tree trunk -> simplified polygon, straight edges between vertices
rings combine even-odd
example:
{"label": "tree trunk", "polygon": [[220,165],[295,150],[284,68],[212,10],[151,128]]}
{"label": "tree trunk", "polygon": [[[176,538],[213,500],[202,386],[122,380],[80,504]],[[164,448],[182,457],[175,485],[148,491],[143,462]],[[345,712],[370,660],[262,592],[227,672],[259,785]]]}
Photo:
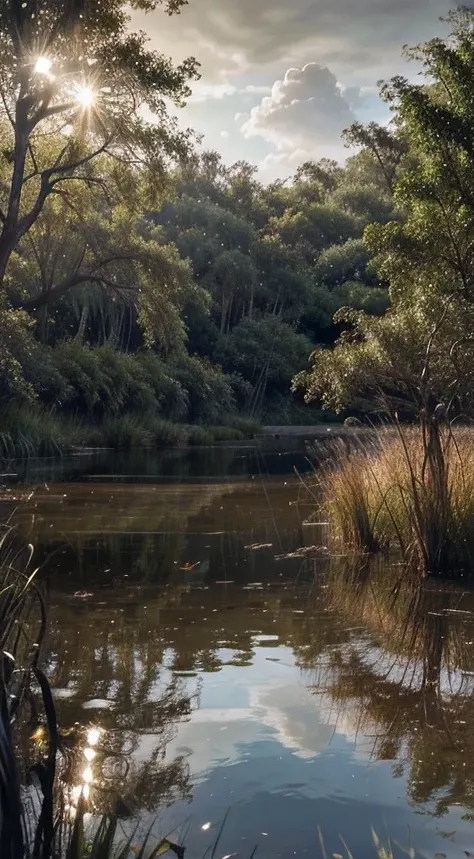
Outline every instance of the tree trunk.
{"label": "tree trunk", "polygon": [[87,323],[89,313],[89,309],[87,305],[85,305],[82,310],[80,319],[77,333],[76,334],[74,340],[82,344],[84,340],[85,331]]}
{"label": "tree trunk", "polygon": [[38,315],[38,333],[39,339],[42,344],[45,344],[47,340],[48,318],[48,307],[47,302],[41,306]]}
{"label": "tree trunk", "polygon": [[3,286],[5,275],[9,260],[17,242],[21,199],[29,135],[27,114],[26,116],[24,104],[20,100],[17,104],[15,122],[16,126],[15,131],[14,159],[9,198],[4,225],[0,237],[0,286]]}

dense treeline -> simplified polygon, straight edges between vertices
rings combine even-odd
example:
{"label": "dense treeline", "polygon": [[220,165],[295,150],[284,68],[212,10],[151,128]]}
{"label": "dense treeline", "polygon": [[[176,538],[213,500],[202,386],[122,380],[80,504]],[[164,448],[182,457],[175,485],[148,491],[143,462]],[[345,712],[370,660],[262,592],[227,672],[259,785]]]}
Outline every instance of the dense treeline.
{"label": "dense treeline", "polygon": [[[0,31],[6,47],[2,57],[3,117],[0,126],[0,398],[3,446],[56,434],[58,442],[169,443],[186,438],[175,426],[192,426],[195,441],[205,440],[204,426],[232,427],[234,432],[249,432],[256,422],[308,423],[322,418],[321,404],[332,414],[352,408],[367,412],[382,394],[407,411],[412,403],[438,402],[447,389],[460,411],[469,409],[472,314],[472,145],[474,122],[469,83],[474,70],[473,12],[461,8],[453,15],[450,41],[435,40],[413,52],[427,72],[421,86],[398,77],[380,90],[395,115],[390,127],[354,125],[344,133],[349,146],[358,148],[343,167],[330,160],[304,163],[290,179],[262,185],[253,166],[241,161],[227,167],[215,152],[203,150],[166,111],[164,96],[182,104],[198,71],[193,58],[177,67],[147,47],[143,34],[132,33],[121,1],[111,0],[102,8],[61,1],[36,3],[33,17],[28,2],[0,18]],[[179,10],[181,0],[161,4],[170,14]],[[158,119],[152,124],[143,118],[146,103]],[[27,47],[46,43],[44,57]],[[145,11],[157,4],[134,0]]]}
{"label": "dense treeline", "polygon": [[[255,423],[311,422],[321,416],[317,408],[304,406],[302,393],[291,394],[291,381],[317,345],[332,345],[346,324],[336,314],[345,307],[379,317],[389,305],[387,281],[376,272],[362,237],[373,220],[383,224],[398,216],[391,192],[406,149],[381,128],[353,129],[348,135],[366,134],[361,151],[342,168],[330,160],[304,164],[291,179],[262,186],[252,165],[242,162],[226,167],[215,152],[200,149],[191,131],[183,132],[166,109],[166,97],[181,105],[189,94],[188,82],[198,76],[197,62],[191,58],[178,66],[148,47],[144,35],[133,31],[121,0],[98,4],[65,0],[27,2],[19,6],[12,0],[0,14],[2,115],[0,121],[0,375],[1,438],[3,448],[15,450],[19,438],[34,448],[50,437],[54,442],[169,443],[186,437],[175,425],[192,425],[195,441],[207,437],[198,427],[225,426],[247,433]],[[131,6],[147,11],[161,5],[170,14],[180,11],[181,0],[133,0]],[[144,120],[144,104],[156,115],[153,123]]]}
{"label": "dense treeline", "polygon": [[[319,416],[289,392],[291,381],[317,344],[331,344],[340,332],[333,315],[344,306],[379,316],[388,306],[387,288],[374,272],[361,234],[374,217],[383,222],[394,216],[391,196],[375,159],[367,151],[351,159],[344,170],[331,161],[305,164],[291,180],[265,187],[257,181],[254,168],[243,162],[226,169],[215,152],[189,156],[183,166],[169,170],[160,208],[148,209],[145,193],[127,168],[104,154],[92,165],[88,184],[70,179],[67,197],[53,197],[10,257],[3,303],[1,403],[34,404],[95,423],[119,416],[153,417],[189,424],[235,424],[239,415],[275,423],[313,420]],[[55,150],[62,144],[55,138],[47,143]]]}

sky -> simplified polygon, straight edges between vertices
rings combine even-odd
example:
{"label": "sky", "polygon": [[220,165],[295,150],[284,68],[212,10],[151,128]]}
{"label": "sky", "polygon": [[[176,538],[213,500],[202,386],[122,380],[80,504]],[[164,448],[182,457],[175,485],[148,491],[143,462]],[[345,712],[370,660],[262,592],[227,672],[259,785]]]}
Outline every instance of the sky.
{"label": "sky", "polygon": [[193,85],[193,94],[186,107],[179,112],[180,122],[204,135],[203,147],[220,151],[226,164],[242,159],[257,165],[262,181],[288,177],[305,160],[326,157],[342,161],[349,155],[339,135],[353,120],[386,122],[389,117],[386,106],[379,100],[377,82],[397,74],[414,77],[418,70],[402,57],[403,45],[416,43],[448,32],[440,20],[453,4],[443,0],[190,0],[179,16],[168,16],[159,10],[147,15],[134,13],[132,24],[148,33],[151,46],[179,62],[192,55],[201,63],[201,80]]}

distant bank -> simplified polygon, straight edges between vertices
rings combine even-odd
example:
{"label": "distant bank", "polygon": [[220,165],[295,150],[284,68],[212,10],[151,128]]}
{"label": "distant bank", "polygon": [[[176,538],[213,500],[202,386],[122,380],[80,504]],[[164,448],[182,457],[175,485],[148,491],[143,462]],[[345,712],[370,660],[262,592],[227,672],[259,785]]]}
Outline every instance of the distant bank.
{"label": "distant bank", "polygon": [[261,428],[261,435],[271,437],[278,437],[282,438],[287,437],[308,439],[312,439],[326,437],[331,434],[335,436],[359,435],[362,432],[366,432],[371,430],[346,426],[343,424],[320,424],[311,426],[266,426]]}

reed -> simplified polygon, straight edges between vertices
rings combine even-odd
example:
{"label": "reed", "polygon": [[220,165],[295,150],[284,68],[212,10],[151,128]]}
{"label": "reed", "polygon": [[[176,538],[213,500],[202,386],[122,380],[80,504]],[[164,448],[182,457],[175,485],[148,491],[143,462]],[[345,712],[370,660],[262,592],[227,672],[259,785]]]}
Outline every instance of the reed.
{"label": "reed", "polygon": [[403,427],[396,422],[378,432],[374,439],[349,450],[342,443],[335,448],[332,455],[322,466],[318,474],[322,508],[329,518],[333,540],[338,547],[363,552],[394,551],[409,565],[425,576],[431,574],[449,577],[470,574],[474,571],[474,432],[469,429],[455,429],[432,420],[417,427]]}

